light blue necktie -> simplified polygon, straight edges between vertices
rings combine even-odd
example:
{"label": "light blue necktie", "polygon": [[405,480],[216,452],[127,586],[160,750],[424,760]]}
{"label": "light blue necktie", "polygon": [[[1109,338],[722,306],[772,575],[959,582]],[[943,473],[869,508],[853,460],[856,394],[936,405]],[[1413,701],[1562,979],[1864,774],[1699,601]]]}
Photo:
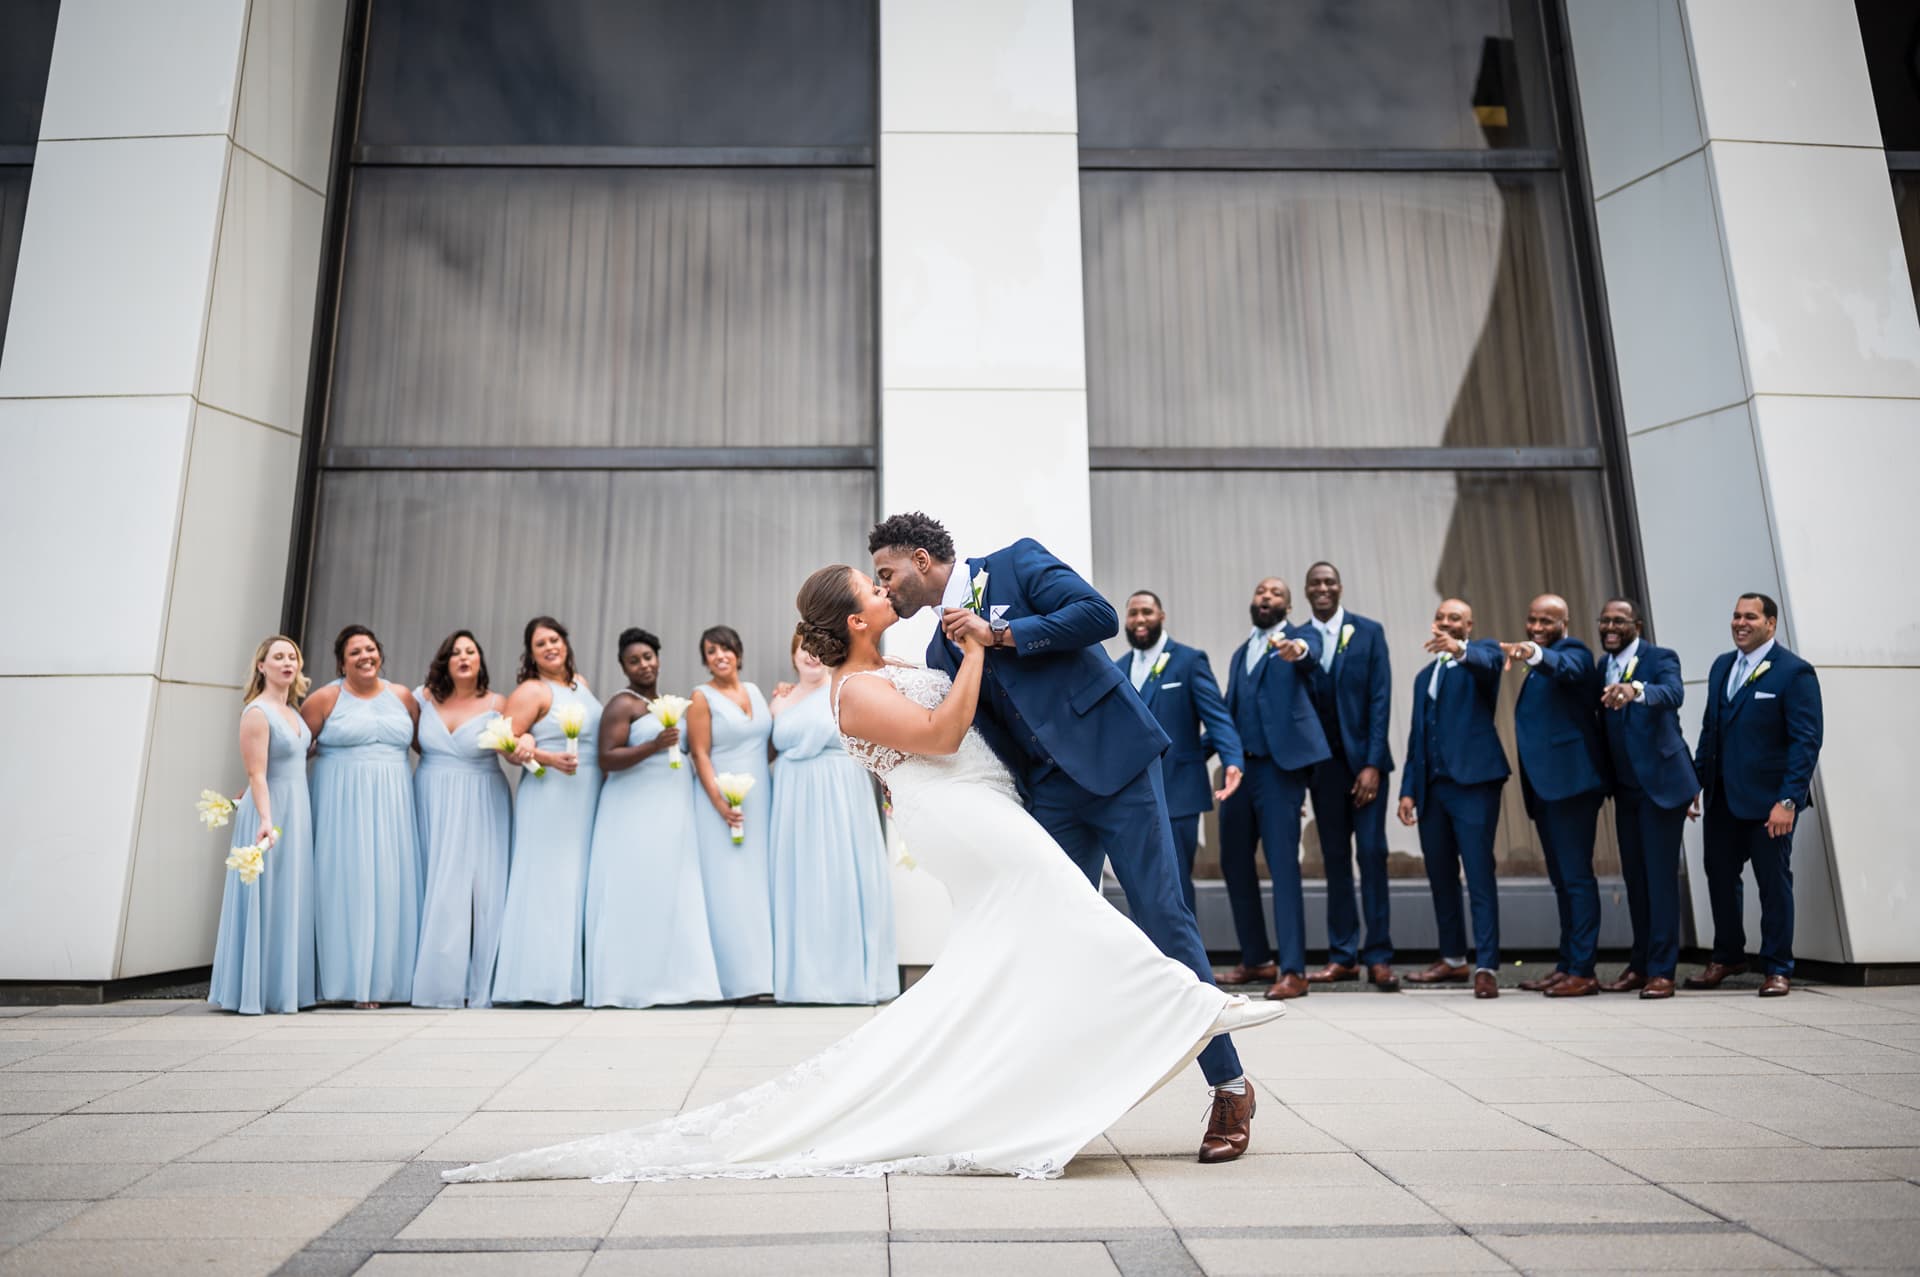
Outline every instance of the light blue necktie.
{"label": "light blue necktie", "polygon": [[1733,699],[1744,682],[1747,668],[1747,656],[1743,651],[1737,659],[1725,692],[1727,701]]}
{"label": "light blue necktie", "polygon": [[1247,652],[1244,669],[1246,674],[1253,674],[1266,647],[1262,634],[1256,633],[1248,641]]}
{"label": "light blue necktie", "polygon": [[1611,685],[1618,684],[1621,680],[1622,668],[1618,656],[1610,656],[1607,669],[1607,683]]}
{"label": "light blue necktie", "polygon": [[1443,655],[1436,660],[1434,669],[1428,684],[1428,696],[1437,700],[1438,686],[1441,674],[1452,662],[1451,656]]}
{"label": "light blue necktie", "polygon": [[1320,666],[1324,672],[1330,672],[1337,649],[1337,634],[1330,625],[1320,627],[1323,639],[1322,650],[1320,657]]}

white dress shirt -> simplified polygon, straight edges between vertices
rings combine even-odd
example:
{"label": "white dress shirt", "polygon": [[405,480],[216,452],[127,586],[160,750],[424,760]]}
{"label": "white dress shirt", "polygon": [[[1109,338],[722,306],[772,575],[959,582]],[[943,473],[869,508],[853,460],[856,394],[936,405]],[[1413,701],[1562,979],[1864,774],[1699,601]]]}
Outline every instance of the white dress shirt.
{"label": "white dress shirt", "polygon": [[943,609],[969,610],[972,588],[971,577],[965,556],[957,556],[942,596],[941,605]]}
{"label": "white dress shirt", "polygon": [[1344,607],[1339,607],[1329,620],[1323,623],[1318,618],[1310,618],[1310,622],[1320,635],[1322,648],[1319,662],[1323,670],[1330,670],[1338,648],[1340,634],[1345,622]]}
{"label": "white dress shirt", "polygon": [[1245,672],[1251,675],[1275,638],[1284,637],[1285,625],[1284,620],[1275,626],[1265,629],[1255,628],[1251,630],[1245,651]]}
{"label": "white dress shirt", "polygon": [[1736,651],[1736,659],[1730,670],[1729,679],[1725,692],[1726,699],[1731,700],[1742,686],[1766,659],[1775,644],[1776,639],[1769,639],[1753,652],[1744,656]]}
{"label": "white dress shirt", "polygon": [[1159,638],[1153,646],[1146,650],[1134,649],[1132,653],[1132,662],[1130,670],[1130,677],[1133,688],[1138,692],[1142,690],[1154,664],[1166,650],[1169,639],[1163,629]]}
{"label": "white dress shirt", "polygon": [[1609,657],[1605,680],[1609,686],[1620,683],[1625,672],[1637,657],[1640,640],[1637,636],[1617,654]]}

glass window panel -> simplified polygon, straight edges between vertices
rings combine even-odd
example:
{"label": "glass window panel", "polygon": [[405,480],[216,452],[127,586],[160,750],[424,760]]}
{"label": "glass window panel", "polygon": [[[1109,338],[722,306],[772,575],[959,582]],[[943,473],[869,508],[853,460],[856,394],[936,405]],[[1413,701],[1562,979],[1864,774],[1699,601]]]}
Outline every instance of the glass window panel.
{"label": "glass window panel", "polygon": [[1086,171],[1082,183],[1090,431],[1095,446],[1453,446],[1588,445],[1598,437],[1558,177],[1451,173]]}
{"label": "glass window panel", "polygon": [[856,446],[873,442],[873,269],[875,237],[871,171],[834,169],[646,170],[604,169],[369,168],[355,174],[328,440],[349,445]]}
{"label": "glass window panel", "polygon": [[11,297],[21,243],[31,172],[31,166],[0,166],[0,349],[4,347]]}
{"label": "glass window panel", "polygon": [[1897,219],[1902,236],[1908,273],[1917,306],[1920,306],[1920,172],[1893,173],[1892,179]]}
{"label": "glass window panel", "polygon": [[59,9],[58,0],[6,0],[0,7],[0,145],[32,145],[37,144]]}
{"label": "glass window panel", "polygon": [[745,674],[767,691],[791,674],[787,658],[798,586],[814,568],[859,554],[875,512],[871,472],[700,471],[696,472],[333,472],[323,478],[307,628],[310,672],[318,682],[332,677],[331,637],[346,623],[369,623],[386,645],[390,678],[417,686],[441,637],[464,625],[480,636],[495,686],[511,691],[523,624],[535,614],[552,614],[572,630],[579,667],[603,698],[620,685],[614,643],[621,628],[637,624],[655,631],[665,643],[662,687],[682,692],[704,677],[695,643],[706,626],[726,622],[741,632],[746,649]]}
{"label": "glass window panel", "polygon": [[[1598,649],[1593,620],[1618,581],[1600,475],[1568,472],[1493,475],[1434,472],[1284,473],[1119,471],[1092,474],[1095,585],[1110,599],[1121,600],[1137,589],[1153,589],[1166,601],[1169,633],[1207,651],[1224,690],[1230,654],[1248,636],[1251,589],[1263,576],[1280,575],[1293,585],[1295,622],[1310,614],[1299,588],[1307,565],[1323,557],[1339,566],[1349,607],[1384,624],[1393,660],[1392,750],[1397,764],[1404,760],[1413,686],[1437,601],[1460,595],[1475,606],[1478,637],[1523,639],[1527,604],[1547,590],[1568,598],[1575,634]],[[1537,876],[1545,871],[1516,779],[1505,791],[1497,848],[1502,872]],[[1514,672],[1505,679],[1498,724],[1512,761],[1512,706],[1521,678]],[[1418,855],[1417,833],[1389,820],[1390,847]],[[1596,863],[1603,873],[1619,871],[1610,831],[1604,831]]]}
{"label": "glass window panel", "polygon": [[1554,146],[1539,19],[1532,0],[1107,0],[1081,0],[1074,6],[1080,144],[1092,148],[1375,148],[1468,150]]}
{"label": "glass window panel", "polygon": [[1881,130],[1883,146],[1889,150],[1920,151],[1920,7],[1911,0],[1854,0]]}
{"label": "glass window panel", "polygon": [[801,146],[872,144],[875,131],[874,4],[865,0],[373,0],[360,139],[363,143],[433,145]]}

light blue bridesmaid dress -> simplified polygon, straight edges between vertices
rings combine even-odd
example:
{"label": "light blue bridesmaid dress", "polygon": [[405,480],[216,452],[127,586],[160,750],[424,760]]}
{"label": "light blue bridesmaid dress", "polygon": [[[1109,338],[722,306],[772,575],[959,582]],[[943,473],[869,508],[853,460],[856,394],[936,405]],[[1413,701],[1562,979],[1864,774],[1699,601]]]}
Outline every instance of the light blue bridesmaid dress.
{"label": "light blue bridesmaid dress", "polygon": [[335,706],[322,726],[311,776],[315,862],[318,995],[322,1001],[401,1003],[411,1001],[421,894],[413,783],[408,753],[414,732],[411,714],[388,685],[368,700],[357,697],[342,682]]}
{"label": "light blue bridesmaid dress", "polygon": [[899,994],[889,860],[869,773],[845,753],[831,714],[828,689],[824,686],[785,706],[773,722],[773,800],[769,817],[774,949],[774,995],[780,1002],[869,1004],[891,999]]}
{"label": "light blue bridesmaid dress", "polygon": [[418,837],[428,865],[412,993],[415,1006],[452,1008],[489,1006],[510,860],[511,800],[499,753],[479,745],[478,737],[492,713],[484,710],[450,733],[423,687],[415,692],[421,711],[418,736],[420,762],[414,777]]}
{"label": "light blue bridesmaid dress", "polygon": [[728,825],[701,790],[695,792],[695,822],[710,935],[723,998],[738,999],[772,992],[772,930],[767,851],[772,797],[767,752],[772,726],[766,702],[756,685],[745,683],[753,714],[744,714],[727,696],[703,684],[694,691],[708,702],[712,726],[710,759],[715,773],[752,774],[756,784],[744,803],[744,843],[735,845]]}
{"label": "light blue bridesmaid dress", "polygon": [[567,741],[556,719],[565,705],[578,702],[587,712],[579,742],[579,768],[572,777],[552,767],[541,777],[522,774],[515,805],[512,860],[493,993],[495,1003],[529,1002],[559,1005],[583,1000],[584,988],[582,949],[589,852],[602,777],[596,759],[600,702],[580,685],[570,687],[548,680],[553,702],[531,731],[538,749],[561,753]]}
{"label": "light blue bridesmaid dress", "polygon": [[[694,830],[695,772],[690,760],[674,771],[664,750],[606,778],[595,819],[586,902],[586,1003],[590,1006],[634,1007],[720,1000],[721,993],[711,941]],[[626,742],[637,747],[655,738],[662,729],[652,715],[643,712],[633,721]],[[624,689],[611,700],[634,694]]]}
{"label": "light blue bridesmaid dress", "polygon": [[[246,1014],[293,1012],[315,1003],[313,831],[306,764],[311,735],[303,720],[291,722],[274,706],[255,699],[241,713],[263,712],[270,726],[267,782],[272,818],[281,831],[279,840],[264,856],[264,869],[253,885],[244,884],[233,869],[227,871],[208,1000],[216,1006]],[[260,818],[249,787],[231,820],[233,849],[250,845],[258,834]]]}

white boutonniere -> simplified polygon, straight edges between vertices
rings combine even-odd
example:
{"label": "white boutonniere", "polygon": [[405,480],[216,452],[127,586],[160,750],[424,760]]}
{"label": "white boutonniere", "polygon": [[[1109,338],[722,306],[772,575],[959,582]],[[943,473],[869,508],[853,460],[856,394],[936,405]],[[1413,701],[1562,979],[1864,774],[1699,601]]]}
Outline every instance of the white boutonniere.
{"label": "white boutonniere", "polygon": [[1637,654],[1631,658],[1621,672],[1620,683],[1632,683],[1634,671],[1637,667],[1638,659]]}
{"label": "white boutonniere", "polygon": [[1169,661],[1170,653],[1163,651],[1150,669],[1148,675],[1149,679],[1159,679]]}
{"label": "white boutonniere", "polygon": [[982,610],[984,602],[984,595],[989,576],[987,570],[983,568],[974,577],[971,583],[971,590],[969,598],[969,609],[977,613]]}
{"label": "white boutonniere", "polygon": [[1349,623],[1342,626],[1336,650],[1336,655],[1345,651],[1355,632],[1355,626]]}
{"label": "white boutonniere", "polygon": [[1771,665],[1770,660],[1764,660],[1750,674],[1743,685],[1751,685],[1769,669]]}

